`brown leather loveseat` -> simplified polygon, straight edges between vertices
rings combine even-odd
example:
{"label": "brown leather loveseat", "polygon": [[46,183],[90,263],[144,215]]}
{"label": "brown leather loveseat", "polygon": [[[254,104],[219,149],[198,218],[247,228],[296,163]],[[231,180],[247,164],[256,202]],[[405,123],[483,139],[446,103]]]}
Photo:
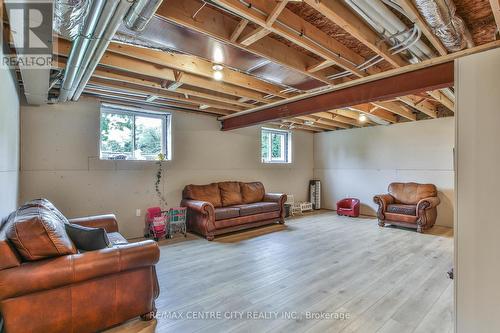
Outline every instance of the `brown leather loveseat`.
{"label": "brown leather loveseat", "polygon": [[286,200],[286,194],[266,193],[263,184],[259,182],[248,183],[232,181],[214,183],[207,185],[189,185],[184,188],[181,206],[188,208],[187,226],[189,230],[204,236],[209,240],[213,240],[216,235],[277,222],[284,224],[284,204]]}
{"label": "brown leather loveseat", "polygon": [[[27,203],[0,222],[0,312],[3,318],[3,328],[6,333],[27,332],[97,332],[140,315],[145,319],[152,319],[155,309],[154,300],[158,297],[159,289],[154,266],[159,259],[159,249],[156,243],[152,240],[129,244],[118,232],[117,222],[114,215],[107,215],[68,220],[47,200],[41,199]],[[66,232],[68,224],[76,224],[82,226],[105,229],[109,238],[107,247],[100,250],[83,252],[78,250]],[[93,231],[98,231],[105,235],[102,229],[87,229]]]}
{"label": "brown leather loveseat", "polygon": [[379,220],[379,225],[383,227],[386,223],[408,227],[416,228],[419,233],[432,227],[436,221],[437,215],[437,207],[441,201],[437,195],[437,190],[435,185],[431,184],[405,183],[391,183],[388,188],[389,194],[378,195],[374,197],[374,202],[379,205],[377,216]]}

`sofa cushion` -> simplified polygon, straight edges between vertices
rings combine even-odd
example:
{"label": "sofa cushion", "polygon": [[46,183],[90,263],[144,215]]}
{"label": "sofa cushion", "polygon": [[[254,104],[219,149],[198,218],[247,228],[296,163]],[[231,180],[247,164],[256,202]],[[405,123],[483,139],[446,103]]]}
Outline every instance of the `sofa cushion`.
{"label": "sofa cushion", "polygon": [[245,183],[241,182],[240,185],[242,197],[242,203],[245,204],[253,203],[262,201],[265,195],[265,190],[263,184],[260,182],[255,182]]}
{"label": "sofa cushion", "polygon": [[97,228],[87,227],[76,224],[66,224],[65,227],[66,231],[78,250],[85,251],[91,251],[98,250],[110,247],[111,243],[104,228]]}
{"label": "sofa cushion", "polygon": [[240,212],[240,216],[247,216],[252,215],[280,210],[280,206],[278,203],[274,202],[258,202],[256,203],[239,205],[235,206],[235,207],[239,208]]}
{"label": "sofa cushion", "polygon": [[222,204],[223,207],[230,206],[240,204],[242,203],[242,196],[240,190],[240,186],[239,182],[222,182],[218,184],[219,187]]}
{"label": "sofa cushion", "polygon": [[32,202],[24,205],[17,210],[14,219],[7,232],[7,237],[12,243],[22,258],[27,261],[31,261],[77,253],[76,248],[66,232],[65,227],[65,219],[63,219],[52,209],[46,205],[36,202]]}
{"label": "sofa cushion", "polygon": [[108,238],[111,243],[111,245],[115,245],[128,244],[128,241],[118,232],[112,232],[107,234]]}
{"label": "sofa cushion", "polygon": [[437,190],[435,185],[431,184],[405,183],[391,183],[388,189],[389,193],[394,197],[397,203],[415,205],[421,200],[425,198],[437,196]]}
{"label": "sofa cushion", "polygon": [[203,201],[210,202],[215,208],[222,207],[222,204],[219,187],[217,183],[213,183],[208,185],[190,185],[186,186],[183,192],[183,198],[186,199]]}
{"label": "sofa cushion", "polygon": [[239,217],[240,215],[240,210],[239,208],[231,207],[224,207],[220,208],[216,208],[215,211],[215,220],[221,220]]}
{"label": "sofa cushion", "polygon": [[395,204],[394,204],[391,204],[387,206],[386,212],[407,215],[416,216],[416,205]]}

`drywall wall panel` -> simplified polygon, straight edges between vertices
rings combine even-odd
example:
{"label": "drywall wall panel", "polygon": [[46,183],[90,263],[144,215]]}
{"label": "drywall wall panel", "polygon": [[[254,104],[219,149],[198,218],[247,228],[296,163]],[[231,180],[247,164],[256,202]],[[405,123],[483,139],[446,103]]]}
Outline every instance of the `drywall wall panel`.
{"label": "drywall wall panel", "polygon": [[500,48],[460,59],[456,61],[457,118],[457,203],[456,228],[455,232],[456,270],[455,289],[456,301],[456,333],[487,333],[500,331],[500,289],[498,285],[498,278],[500,274],[500,246],[499,199],[500,179],[499,175],[500,157]]}
{"label": "drywall wall panel", "polygon": [[[0,100],[2,104],[0,108],[0,185],[1,189],[0,194],[0,219],[15,209],[18,203],[19,171],[19,113],[20,105],[18,89],[14,74],[11,70],[0,64]],[[0,50],[0,58],[3,57],[3,50]]]}
{"label": "drywall wall panel", "polygon": [[387,192],[388,185],[395,181],[408,182],[433,183],[438,187],[441,203],[439,207],[437,224],[451,227],[453,223],[454,174],[453,170],[454,118],[443,118],[386,126],[380,126],[316,134],[314,142],[314,177],[323,181],[323,207],[331,209],[336,209],[336,202],[342,198],[351,196],[359,198],[362,202],[361,214],[375,216],[377,207],[373,202],[373,195]]}
{"label": "drywall wall panel", "polygon": [[[117,214],[122,232],[128,237],[137,237],[143,234],[144,209],[159,204],[154,191],[156,167],[155,162],[133,161],[102,161],[98,159],[99,131],[99,105],[96,100],[87,98],[75,103],[69,103],[39,107],[22,106],[22,165],[21,196],[23,201],[38,197],[46,197],[51,200],[68,216],[75,216],[113,212]],[[299,200],[307,200],[308,184],[313,175],[313,134],[297,131],[293,133],[293,163],[288,165],[267,165],[260,162],[260,127],[255,127],[227,132],[220,131],[220,124],[214,117],[176,112],[173,116],[173,161],[166,163],[166,179],[163,186],[169,206],[179,205],[182,188],[189,183],[202,184],[226,180],[262,181],[268,191],[291,193]],[[137,208],[143,210],[140,217],[135,216]]]}

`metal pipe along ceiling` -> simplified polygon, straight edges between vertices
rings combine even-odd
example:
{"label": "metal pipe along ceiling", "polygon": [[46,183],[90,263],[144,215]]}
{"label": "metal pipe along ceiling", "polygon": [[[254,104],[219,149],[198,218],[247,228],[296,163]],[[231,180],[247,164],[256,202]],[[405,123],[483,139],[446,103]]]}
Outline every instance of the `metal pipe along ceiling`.
{"label": "metal pipe along ceiling", "polygon": [[[64,1],[60,0],[56,5],[58,9],[56,30],[70,38],[74,37],[70,54],[64,74],[59,96],[59,102],[64,102],[68,100],[78,100],[105,52],[108,46],[126,16],[126,23],[135,29],[144,28],[156,11],[162,0],[151,1],[135,0],[93,0],[89,6],[89,0],[74,0]],[[84,3],[88,5],[88,10],[83,14]],[[69,4],[76,4],[79,9],[71,8]],[[63,21],[74,19],[74,24]]]}
{"label": "metal pipe along ceiling", "polygon": [[134,31],[143,31],[146,26],[156,12],[163,0],[136,0],[133,6],[125,18],[125,23],[128,28]]}

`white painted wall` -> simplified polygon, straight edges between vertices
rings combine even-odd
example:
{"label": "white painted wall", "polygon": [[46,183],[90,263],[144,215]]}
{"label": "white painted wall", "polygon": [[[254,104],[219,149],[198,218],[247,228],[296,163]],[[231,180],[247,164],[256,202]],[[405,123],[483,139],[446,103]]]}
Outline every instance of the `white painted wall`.
{"label": "white painted wall", "polygon": [[[120,228],[126,237],[137,237],[143,234],[143,217],[135,217],[136,208],[144,209],[158,204],[154,191],[154,177],[156,170],[154,162],[126,161],[100,161],[98,157],[99,123],[99,105],[94,99],[82,99],[79,103],[51,105],[40,107],[23,106],[21,112],[22,133],[21,196],[23,201],[38,197],[47,197],[69,217],[110,212],[115,212],[119,218]],[[173,113],[173,161],[167,164],[167,180],[164,186],[170,207],[179,204],[183,187],[191,183],[204,184],[223,180],[262,181],[268,191],[293,193],[298,200],[306,200],[309,180],[313,177],[313,134],[298,131],[293,133],[293,163],[289,165],[265,165],[260,162],[260,129],[255,127],[229,132],[221,132],[219,123],[214,117],[182,113]]]}
{"label": "white painted wall", "polygon": [[454,135],[454,118],[440,118],[440,119],[420,121],[389,126],[381,126],[316,134],[314,142],[314,172],[315,178],[322,180],[322,201],[325,208],[334,209],[338,200],[348,196],[357,197],[362,201],[361,214],[375,216],[377,207],[373,202],[373,195],[387,193],[388,184],[397,181],[408,182],[433,183],[438,187],[441,203],[439,207],[437,225],[453,226],[453,206],[454,184],[453,159]]}
{"label": "white painted wall", "polygon": [[[19,98],[18,89],[13,72],[6,68],[0,65],[0,100],[2,104],[0,108],[0,189],[0,218],[4,217],[16,208],[18,203],[19,165]],[[0,46],[0,58],[3,57],[3,51]]]}
{"label": "white painted wall", "polygon": [[500,179],[499,173],[500,157],[500,48],[456,60],[457,117],[457,211],[455,229],[455,260],[456,278],[455,283],[456,333],[489,333],[500,331],[500,288],[498,284],[500,273],[500,223],[499,219]]}

